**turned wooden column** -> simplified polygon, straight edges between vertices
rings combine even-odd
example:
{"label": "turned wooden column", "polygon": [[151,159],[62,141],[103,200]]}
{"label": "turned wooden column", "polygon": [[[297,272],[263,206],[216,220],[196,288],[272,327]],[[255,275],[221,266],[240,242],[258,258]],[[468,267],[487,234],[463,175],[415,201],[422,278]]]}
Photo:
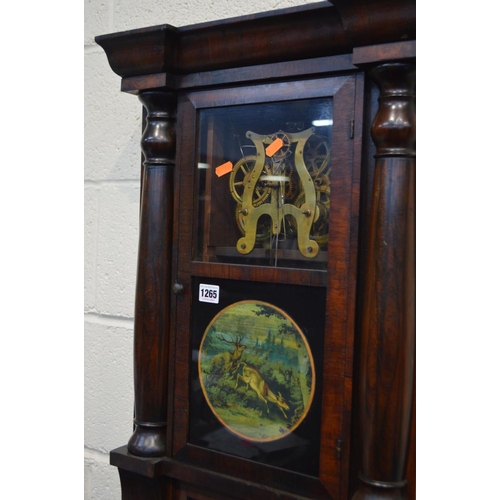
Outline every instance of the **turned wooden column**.
{"label": "turned wooden column", "polygon": [[372,69],[369,74],[380,88],[379,108],[371,128],[372,137],[376,146],[374,182],[372,197],[365,284],[363,294],[361,331],[359,397],[361,456],[360,486],[354,496],[354,500],[375,499],[405,499],[405,478],[411,418],[415,347],[415,65],[403,63],[386,63]]}
{"label": "turned wooden column", "polygon": [[166,437],[168,350],[171,286],[173,172],[175,157],[175,137],[176,97],[174,93],[160,90],[149,90],[141,93],[138,97],[147,110],[147,120],[140,146],[145,157],[142,184],[139,247],[136,289],[134,339],[135,430],[128,444],[128,450],[131,454],[143,457],[158,457],[166,454]]}

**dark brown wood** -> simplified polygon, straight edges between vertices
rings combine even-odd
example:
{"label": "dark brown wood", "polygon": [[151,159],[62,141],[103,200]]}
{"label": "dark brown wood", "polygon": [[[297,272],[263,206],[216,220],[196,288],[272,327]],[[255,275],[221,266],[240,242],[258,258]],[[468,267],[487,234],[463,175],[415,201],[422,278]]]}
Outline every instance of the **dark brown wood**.
{"label": "dark brown wood", "polygon": [[399,40],[415,39],[416,33],[416,4],[415,0],[394,1],[390,0],[327,0],[334,5],[341,18],[344,31],[353,48],[363,46],[380,44],[393,42]]}
{"label": "dark brown wood", "polygon": [[[287,492],[241,478],[223,474],[217,471],[217,464],[212,464],[208,467],[194,467],[188,463],[168,458],[139,458],[130,454],[124,446],[111,452],[111,464],[119,467],[124,500],[147,500],[152,498],[160,500],[182,497],[184,491],[198,492],[196,498],[203,492],[206,498],[214,499],[219,498],[241,500],[251,498],[260,498],[264,500],[306,500],[310,495],[305,496],[295,493]],[[326,499],[331,498],[324,492],[314,497]],[[174,494],[169,491],[173,485]]]}
{"label": "dark brown wood", "polygon": [[215,263],[197,262],[192,262],[192,270],[194,274],[207,277],[247,281],[256,281],[264,283],[274,283],[278,282],[292,285],[327,286],[327,275],[326,271],[320,270],[293,270],[285,268],[255,268],[248,266],[221,266]]}
{"label": "dark brown wood", "polygon": [[[366,275],[366,252],[368,237],[368,231],[371,208],[371,202],[375,161],[374,156],[376,149],[370,135],[370,129],[378,108],[378,101],[379,91],[373,80],[365,76],[363,88],[358,92],[363,102],[364,120],[358,125],[363,129],[360,133],[360,139],[362,143],[360,190],[359,236],[358,243],[358,261],[356,270],[358,289],[355,299],[356,321],[352,363],[353,367],[353,377],[351,390],[356,397],[359,377],[359,371],[360,362],[359,358],[360,344],[360,316],[359,312],[362,308],[362,294],[358,292],[363,289]],[[349,490],[347,498],[351,498],[358,487],[359,483],[358,473],[361,468],[359,421],[359,405],[357,397],[352,398],[352,411],[350,449],[350,461],[349,468],[346,472],[349,476]]]}
{"label": "dark brown wood", "polygon": [[[179,28],[164,25],[101,36],[95,39],[105,50],[111,67],[122,79],[122,91],[138,95],[147,112],[142,143],[143,159],[141,214],[134,341],[135,429],[128,445],[111,452],[111,463],[119,468],[124,500],[295,499],[415,499],[414,332],[415,99],[414,94],[415,0],[331,0],[322,3]],[[196,446],[190,442],[190,395],[193,348],[192,343],[193,280],[204,278],[267,285],[293,286],[325,290],[326,297],[319,454],[318,474],[308,475]],[[326,270],[237,264],[216,260],[221,256],[232,259],[220,214],[205,212],[198,222],[197,181],[198,113],[208,108],[273,103],[332,97],[334,114],[328,257]],[[224,151],[217,136],[228,133],[212,124],[207,159],[217,165]],[[201,260],[194,259],[196,234],[206,231]],[[206,181],[213,200],[224,200],[225,190]],[[223,241],[216,255],[212,241]]]}
{"label": "dark brown wood", "polygon": [[111,68],[122,78],[168,73],[175,75],[180,75],[260,64],[274,63],[349,53],[356,47],[367,45],[389,43],[399,40],[415,38],[415,1],[386,0],[382,3],[376,0],[363,0],[356,2],[342,0],[331,4],[326,2],[215,22],[177,28],[165,25],[98,36],[95,41],[106,51]]}
{"label": "dark brown wood", "polygon": [[353,150],[352,210],[351,218],[348,265],[349,283],[356,283],[356,289],[351,285],[346,293],[347,301],[346,313],[345,360],[344,400],[342,440],[342,453],[345,454],[346,459],[342,461],[340,473],[341,478],[339,498],[349,498],[349,475],[352,445],[351,438],[351,431],[355,417],[353,410],[353,387],[356,374],[354,360],[356,332],[357,292],[360,276],[358,272],[359,250],[360,246],[361,192],[363,164],[362,166],[363,117],[366,113],[364,99],[365,74],[358,74],[356,84],[356,110],[354,128],[354,135],[352,144]]}
{"label": "dark brown wood", "polygon": [[351,135],[351,121],[362,121],[362,106],[360,102],[356,105],[356,91],[362,77],[350,78],[334,95],[334,123],[343,123],[338,127],[333,127],[333,144],[336,151],[332,159],[332,175],[330,191],[332,201],[330,209],[330,223],[331,233],[328,244],[328,284],[325,335],[324,388],[323,400],[324,416],[322,423],[322,432],[320,478],[327,488],[332,498],[345,498],[347,485],[342,469],[347,468],[349,460],[349,429],[352,392],[351,388],[352,372],[352,365],[349,361],[354,335],[354,309],[350,303],[355,293],[356,285],[355,267],[356,268],[359,195],[359,157],[356,157],[358,144]]}
{"label": "dark brown wood", "polygon": [[370,74],[380,88],[379,110],[372,125],[372,137],[376,146],[376,162],[369,231],[368,253],[363,298],[360,363],[359,398],[362,467],[360,473],[361,482],[354,499],[405,498],[406,469],[411,417],[414,367],[415,329],[415,68],[412,64],[390,63],[375,67]]}
{"label": "dark brown wood", "polygon": [[135,76],[122,78],[121,91],[136,94],[143,90],[160,87],[167,87],[173,89],[194,89],[200,87],[205,88],[218,85],[255,82],[272,81],[295,76],[299,78],[304,74],[320,76],[326,74],[330,74],[335,71],[355,71],[356,67],[352,63],[352,54],[344,54],[335,56],[307,59],[299,61],[288,61],[269,64],[209,71],[177,75],[170,73],[161,73],[143,76]]}
{"label": "dark brown wood", "polygon": [[171,65],[173,59],[176,33],[177,29],[169,25],[162,25],[99,36],[95,38],[96,43],[103,47],[107,55],[111,68],[119,75],[123,77],[141,76],[164,72],[166,67]]}
{"label": "dark brown wood", "polygon": [[415,375],[414,377],[414,384],[412,406],[412,413],[411,424],[410,439],[408,453],[408,461],[406,473],[407,485],[406,490],[407,500],[415,500],[416,496],[416,386]]}
{"label": "dark brown wood", "polygon": [[[341,479],[340,468],[348,469],[350,401],[352,397],[352,359],[346,364],[346,351],[352,349],[355,308],[349,306],[349,300],[354,298],[356,286],[355,281],[357,235],[360,155],[357,156],[357,165],[353,171],[354,152],[360,143],[351,138],[351,121],[357,119],[362,124],[362,77],[341,77],[334,79],[320,79],[303,82],[244,88],[240,92],[216,91],[187,94],[181,101],[179,107],[179,135],[184,146],[178,157],[179,194],[185,192],[194,182],[194,171],[188,167],[194,163],[194,146],[196,138],[195,118],[197,107],[272,101],[289,99],[293,96],[302,98],[334,95],[336,104],[334,118],[335,127],[334,142],[336,146],[332,168],[332,195],[336,201],[331,213],[331,225],[336,228],[332,238],[330,272],[225,265],[191,261],[189,253],[179,251],[178,280],[186,286],[185,293],[177,298],[177,314],[186,319],[176,327],[176,381],[174,405],[173,456],[180,460],[223,471],[238,471],[238,476],[247,479],[258,476],[264,484],[286,490],[292,485],[296,492],[307,493],[313,498],[323,498],[322,487],[326,489],[333,498],[347,495],[347,482]],[[323,377],[323,407],[328,409],[328,416],[323,420],[324,436],[321,447],[320,481],[293,481],[289,473],[274,469],[271,473],[259,464],[243,464],[237,468],[239,461],[236,457],[220,457],[209,451],[188,446],[188,415],[185,410],[189,395],[190,333],[191,328],[189,317],[191,291],[190,287],[190,275],[271,283],[275,282],[328,287],[328,314]],[[183,214],[182,223],[175,229],[179,236],[178,249],[191,248],[196,231],[189,222],[193,202],[185,196],[179,196],[176,210]],[[343,452],[338,456],[336,450],[340,440]],[[358,107],[354,106],[358,94]]]}
{"label": "dark brown wood", "polygon": [[395,42],[386,44],[366,46],[355,48],[353,50],[353,64],[359,66],[374,63],[379,64],[383,62],[391,62],[401,60],[415,59],[416,55],[416,40]]}
{"label": "dark brown wood", "polygon": [[165,477],[154,478],[154,479],[120,468],[119,469],[120,480],[122,492],[122,500],[146,500],[150,499],[165,500],[172,498],[168,481]]}
{"label": "dark brown wood", "polygon": [[175,155],[175,127],[176,95],[162,91],[149,91],[141,94],[140,99],[147,110],[147,124],[141,141],[142,151],[145,157],[142,184],[140,234],[135,311],[134,340],[135,429],[127,447],[131,453],[140,456],[163,456],[166,450],[167,386],[170,307],[172,229],[173,170]]}
{"label": "dark brown wood", "polygon": [[121,446],[121,447],[111,451],[110,454],[110,464],[115,466],[121,469],[136,473],[149,478],[156,478],[162,475],[163,471],[163,457],[158,457],[154,458],[148,457],[138,457],[129,453],[127,446]]}

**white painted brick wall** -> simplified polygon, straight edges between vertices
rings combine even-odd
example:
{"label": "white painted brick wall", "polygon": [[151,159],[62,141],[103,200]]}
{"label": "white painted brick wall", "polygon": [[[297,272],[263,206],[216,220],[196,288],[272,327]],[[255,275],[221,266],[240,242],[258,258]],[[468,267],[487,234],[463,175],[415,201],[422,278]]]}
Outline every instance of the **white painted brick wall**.
{"label": "white painted brick wall", "polygon": [[144,0],[140,2],[129,0],[86,0],[85,7],[84,44],[85,74],[85,106],[84,110],[85,142],[85,269],[84,273],[85,353],[85,438],[84,442],[85,500],[118,500],[120,496],[118,471],[109,465],[109,450],[127,443],[132,431],[133,405],[133,377],[132,362],[134,298],[139,214],[140,144],[142,109],[137,97],[120,92],[120,78],[110,70],[104,51],[93,42],[96,35],[166,23],[179,26],[312,3],[306,0],[256,0],[238,3],[228,0]]}

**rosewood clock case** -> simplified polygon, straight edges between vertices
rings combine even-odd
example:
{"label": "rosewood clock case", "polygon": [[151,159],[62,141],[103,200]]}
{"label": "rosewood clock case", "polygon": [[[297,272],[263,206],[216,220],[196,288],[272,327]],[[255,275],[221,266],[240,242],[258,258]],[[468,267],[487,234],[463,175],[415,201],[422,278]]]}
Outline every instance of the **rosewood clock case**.
{"label": "rosewood clock case", "polygon": [[414,400],[415,286],[415,5],[411,2],[363,0],[355,3],[341,0],[180,28],[164,25],[97,37],[95,41],[105,49],[111,68],[122,77],[121,90],[138,96],[145,109],[141,179],[142,189],[134,336],[135,429],[127,445],[111,452],[111,463],[119,468],[123,499],[197,499],[298,498],[322,499],[415,498]]}

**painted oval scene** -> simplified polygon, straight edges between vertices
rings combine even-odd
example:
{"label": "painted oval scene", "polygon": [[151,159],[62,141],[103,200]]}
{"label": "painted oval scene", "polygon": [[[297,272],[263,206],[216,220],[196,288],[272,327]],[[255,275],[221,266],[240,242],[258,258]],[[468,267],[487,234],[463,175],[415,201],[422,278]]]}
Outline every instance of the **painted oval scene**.
{"label": "painted oval scene", "polygon": [[199,378],[206,401],[217,418],[227,429],[238,436],[251,441],[262,442],[280,439],[294,431],[306,417],[313,399],[316,379],[314,364],[310,349],[305,336],[293,319],[280,309],[269,303],[248,300],[237,302],[220,311],[209,324],[201,342],[198,361]]}

